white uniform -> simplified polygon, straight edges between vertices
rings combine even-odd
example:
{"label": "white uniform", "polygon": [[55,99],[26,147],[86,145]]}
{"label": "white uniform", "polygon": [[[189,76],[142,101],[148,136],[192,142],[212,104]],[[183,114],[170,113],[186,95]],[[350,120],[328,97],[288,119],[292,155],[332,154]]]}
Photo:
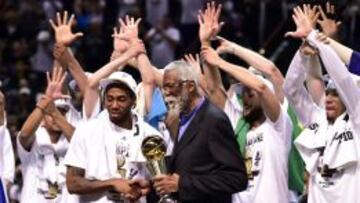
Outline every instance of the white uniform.
{"label": "white uniform", "polygon": [[316,33],[314,30],[308,37],[309,43],[318,49],[322,60],[331,78],[334,82],[338,93],[347,109],[345,113],[338,117],[333,124],[329,124],[326,117],[326,111],[318,106],[314,103],[303,85],[305,78],[304,71],[304,67],[309,59],[297,53],[290,66],[287,74],[284,87],[286,95],[299,116],[300,121],[307,127],[303,132],[295,141],[296,146],[305,162],[307,171],[310,173],[308,203],[330,203],[360,202],[360,198],[358,194],[360,186],[360,166],[359,162],[360,156],[360,117],[360,92],[347,69],[336,54],[329,46],[316,41]]}
{"label": "white uniform", "polygon": [[[148,179],[149,174],[145,166],[146,160],[141,151],[141,143],[146,136],[153,135],[162,136],[159,132],[143,121],[141,117],[134,113],[133,122],[133,129],[128,130],[117,126],[110,121],[108,111],[104,110],[95,118],[78,126],[75,132],[65,159],[65,165],[81,168],[85,170],[85,178],[89,179],[104,180],[117,177],[119,178],[134,179],[132,178]],[[110,192],[101,193],[85,195],[81,195],[80,202],[112,203]],[[145,202],[145,198],[141,198],[139,202]]]}
{"label": "white uniform", "polygon": [[247,190],[233,195],[233,202],[254,203],[270,202],[275,203],[280,203],[289,202],[288,181],[288,156],[291,145],[291,138],[292,126],[291,121],[286,112],[286,110],[282,110],[278,119],[274,124],[268,119],[258,127],[249,131],[247,135],[245,153],[245,163],[249,180]]}
{"label": "white uniform", "polygon": [[[3,185],[2,188],[4,189],[6,188],[5,183],[7,181],[13,182],[14,178],[15,170],[15,162],[13,149],[9,132],[6,127],[6,122],[4,125],[0,126],[0,175],[1,181]],[[3,191],[6,196],[6,191]]]}
{"label": "white uniform", "polygon": [[[18,139],[17,140],[18,151],[21,162],[21,169],[23,177],[23,185],[20,203],[32,202],[43,203],[74,203],[78,202],[76,195],[70,195],[67,190],[65,182],[65,175],[66,169],[63,162],[69,144],[64,135],[61,136],[57,143],[51,143],[48,133],[44,127],[39,127],[35,133],[35,140],[30,151],[27,151],[23,148]],[[47,199],[45,198],[52,189],[51,185],[56,183],[58,185],[57,196],[55,199]]]}

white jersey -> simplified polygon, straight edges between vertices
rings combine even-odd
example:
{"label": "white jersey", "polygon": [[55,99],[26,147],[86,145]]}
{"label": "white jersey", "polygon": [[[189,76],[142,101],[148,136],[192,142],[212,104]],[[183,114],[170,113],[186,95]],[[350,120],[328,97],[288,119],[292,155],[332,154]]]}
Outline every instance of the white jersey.
{"label": "white jersey", "polygon": [[260,203],[265,202],[280,203],[289,202],[288,183],[288,156],[291,145],[291,138],[292,126],[291,121],[285,110],[281,110],[278,120],[274,123],[268,119],[258,127],[249,131],[247,135],[245,153],[245,163],[249,180],[248,187],[245,191],[233,195],[233,202],[252,203]]}
{"label": "white jersey", "polygon": [[[0,176],[3,187],[1,188],[6,188],[5,185],[6,181],[13,182],[14,178],[15,170],[15,162],[13,149],[10,134],[8,130],[5,126],[6,126],[6,122],[4,125],[0,126]],[[7,195],[6,191],[3,191],[5,195]]]}
{"label": "white jersey", "polygon": [[[133,122],[133,129],[128,130],[117,126],[110,121],[108,112],[105,109],[98,117],[87,122],[82,123],[77,128],[72,139],[69,150],[66,156],[65,161],[65,165],[81,168],[85,170],[85,178],[93,180],[106,180],[111,178],[140,179],[150,179],[149,174],[145,164],[146,160],[141,151],[141,143],[146,136],[153,135],[162,136],[159,132],[143,121],[141,117],[134,113]],[[85,195],[80,195],[80,202],[105,203],[113,202],[113,193],[108,192]],[[141,198],[139,202],[145,202],[145,198]]]}
{"label": "white jersey", "polygon": [[[25,150],[17,138],[17,144],[18,152],[21,162],[21,169],[23,177],[23,184],[20,201],[22,203],[30,202],[45,203],[74,203],[78,202],[76,195],[70,195],[67,190],[65,182],[65,174],[66,170],[63,161],[69,144],[64,135],[61,136],[57,143],[54,144],[50,142],[50,138],[45,128],[39,127],[35,133],[35,140],[30,151]],[[54,193],[56,193],[56,197],[52,199],[46,199]]]}
{"label": "white jersey", "polygon": [[331,203],[360,202],[360,198],[358,194],[360,186],[360,151],[358,150],[360,147],[360,91],[355,84],[346,68],[337,55],[329,46],[316,41],[316,34],[314,30],[308,37],[309,43],[318,49],[322,60],[331,78],[334,82],[338,93],[342,101],[346,107],[346,112],[337,118],[333,124],[329,124],[326,117],[326,110],[314,103],[303,85],[305,80],[304,69],[309,59],[298,52],[295,56],[289,68],[284,85],[285,93],[298,115],[300,120],[306,128],[295,141],[295,143],[306,165],[306,168],[310,175],[309,179],[308,198],[308,203]]}

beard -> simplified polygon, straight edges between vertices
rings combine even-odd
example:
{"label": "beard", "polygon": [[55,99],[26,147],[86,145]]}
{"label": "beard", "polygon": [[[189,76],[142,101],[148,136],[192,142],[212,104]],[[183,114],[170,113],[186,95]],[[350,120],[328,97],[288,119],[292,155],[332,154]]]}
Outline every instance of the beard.
{"label": "beard", "polygon": [[254,123],[254,122],[259,120],[263,117],[265,116],[263,111],[261,107],[256,107],[252,109],[251,112],[246,115],[243,115],[243,117],[247,123]]}

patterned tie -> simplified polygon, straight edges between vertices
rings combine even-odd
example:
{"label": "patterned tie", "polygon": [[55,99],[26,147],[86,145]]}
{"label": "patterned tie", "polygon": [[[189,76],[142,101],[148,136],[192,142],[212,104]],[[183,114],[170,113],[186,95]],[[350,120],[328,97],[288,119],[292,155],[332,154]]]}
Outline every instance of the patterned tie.
{"label": "patterned tie", "polygon": [[1,176],[0,178],[0,203],[6,203],[7,202],[6,199],[5,192],[2,181]]}

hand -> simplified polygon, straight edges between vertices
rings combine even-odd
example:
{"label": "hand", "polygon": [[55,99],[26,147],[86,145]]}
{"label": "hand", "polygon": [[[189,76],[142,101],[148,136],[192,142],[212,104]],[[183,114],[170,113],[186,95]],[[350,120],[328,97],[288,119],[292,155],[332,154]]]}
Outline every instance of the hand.
{"label": "hand", "polygon": [[312,27],[311,19],[309,17],[308,9],[307,11],[305,5],[304,8],[304,12],[299,6],[293,9],[294,13],[292,17],[295,23],[297,28],[295,32],[287,32],[285,35],[285,37],[301,38],[305,38],[309,35],[313,28]]}
{"label": "hand", "polygon": [[317,6],[313,6],[311,9],[311,5],[307,4],[304,4],[303,9],[304,7],[304,12],[307,13],[308,13],[308,18],[309,18],[312,25],[312,28],[315,29],[317,21],[319,17],[320,13],[318,12],[317,11]]}
{"label": "hand", "polygon": [[47,72],[47,87],[45,92],[45,96],[46,96],[53,100],[60,99],[70,99],[70,97],[71,96],[62,94],[62,90],[63,84],[65,80],[67,74],[63,70],[62,68],[57,65],[54,65],[54,67],[52,71],[51,78],[49,72]]}
{"label": "hand", "polygon": [[314,48],[309,45],[310,44],[304,41],[300,48],[300,52],[304,54],[305,55],[310,56],[314,56],[318,54],[318,51]]}
{"label": "hand", "polygon": [[154,180],[154,186],[157,192],[160,196],[164,196],[162,195],[173,193],[178,191],[179,177],[179,175],[175,173],[171,175],[160,175],[155,177]]}
{"label": "hand", "polygon": [[198,74],[199,77],[202,73],[201,69],[200,60],[199,54],[196,54],[196,60],[195,57],[191,54],[186,54],[185,56],[184,54],[184,58],[183,60],[190,64],[193,69],[195,70],[196,74]]}
{"label": "hand", "polygon": [[220,23],[218,22],[221,11],[222,6],[221,4],[216,8],[215,2],[211,2],[211,4],[209,3],[208,2],[207,7],[204,13],[200,11],[198,16],[199,28],[199,37],[201,42],[203,43],[207,43],[211,40],[210,39],[215,37],[219,32],[224,23],[222,22]]}
{"label": "hand", "polygon": [[121,25],[120,32],[119,31],[118,35],[113,35],[113,37],[115,37],[119,39],[123,39],[127,41],[131,41],[137,39],[138,39],[138,27],[141,21],[141,18],[140,18],[135,21],[136,20],[132,17],[126,16],[125,21],[125,23],[123,19],[119,19],[120,25]]}
{"label": "hand", "polygon": [[216,38],[220,43],[221,44],[217,47],[216,51],[218,54],[229,53],[234,54],[234,43],[225,39],[225,38],[218,36]]}
{"label": "hand", "polygon": [[[341,22],[336,20],[332,18],[327,16],[323,10],[321,6],[319,6],[319,10],[321,15],[322,20],[317,20],[317,22],[320,26],[325,35],[332,37],[334,37],[337,35]],[[330,4],[328,1],[326,4],[326,13],[330,16],[335,16],[335,9],[334,5],[330,5]]]}
{"label": "hand", "polygon": [[150,182],[146,180],[142,179],[134,179],[136,180],[131,180],[129,181],[129,185],[133,188],[134,188],[138,191],[140,191],[142,197],[143,196],[144,196],[150,192]]}
{"label": "hand", "polygon": [[145,46],[142,41],[143,40],[135,39],[134,40],[130,42],[130,47],[127,51],[126,54],[127,52],[130,56],[130,58],[136,57],[141,54],[146,54],[146,51]]}
{"label": "hand", "polygon": [[326,44],[329,44],[330,42],[329,38],[323,33],[321,32],[317,34],[316,38],[317,40]]}
{"label": "hand", "polygon": [[68,21],[68,12],[66,11],[65,10],[62,21],[61,18],[60,13],[57,13],[57,24],[56,26],[52,19],[49,21],[51,25],[55,32],[55,35],[56,43],[64,44],[65,46],[69,46],[75,39],[80,37],[83,36],[83,33],[77,32],[79,33],[72,33],[71,28],[72,25],[74,20],[74,16],[73,13]]}
{"label": "hand", "polygon": [[202,46],[201,55],[202,59],[208,63],[209,65],[214,66],[218,66],[219,62],[222,60],[215,50],[209,46],[204,46],[203,48]]}
{"label": "hand", "polygon": [[121,39],[125,37],[124,33],[124,27],[120,26],[118,31],[116,27],[115,26],[113,30],[114,30],[112,37],[114,38],[113,43],[114,51],[117,52],[122,53],[126,51],[128,49],[129,45],[130,44],[126,41],[127,40]]}
{"label": "hand", "polygon": [[131,186],[129,181],[122,179],[115,178],[117,179],[112,179],[112,185],[114,190],[119,193],[124,197],[131,200],[136,200],[140,198],[141,197],[141,193],[139,191],[132,187]]}
{"label": "hand", "polygon": [[4,123],[5,119],[5,99],[4,95],[0,90],[0,125],[1,127]]}

